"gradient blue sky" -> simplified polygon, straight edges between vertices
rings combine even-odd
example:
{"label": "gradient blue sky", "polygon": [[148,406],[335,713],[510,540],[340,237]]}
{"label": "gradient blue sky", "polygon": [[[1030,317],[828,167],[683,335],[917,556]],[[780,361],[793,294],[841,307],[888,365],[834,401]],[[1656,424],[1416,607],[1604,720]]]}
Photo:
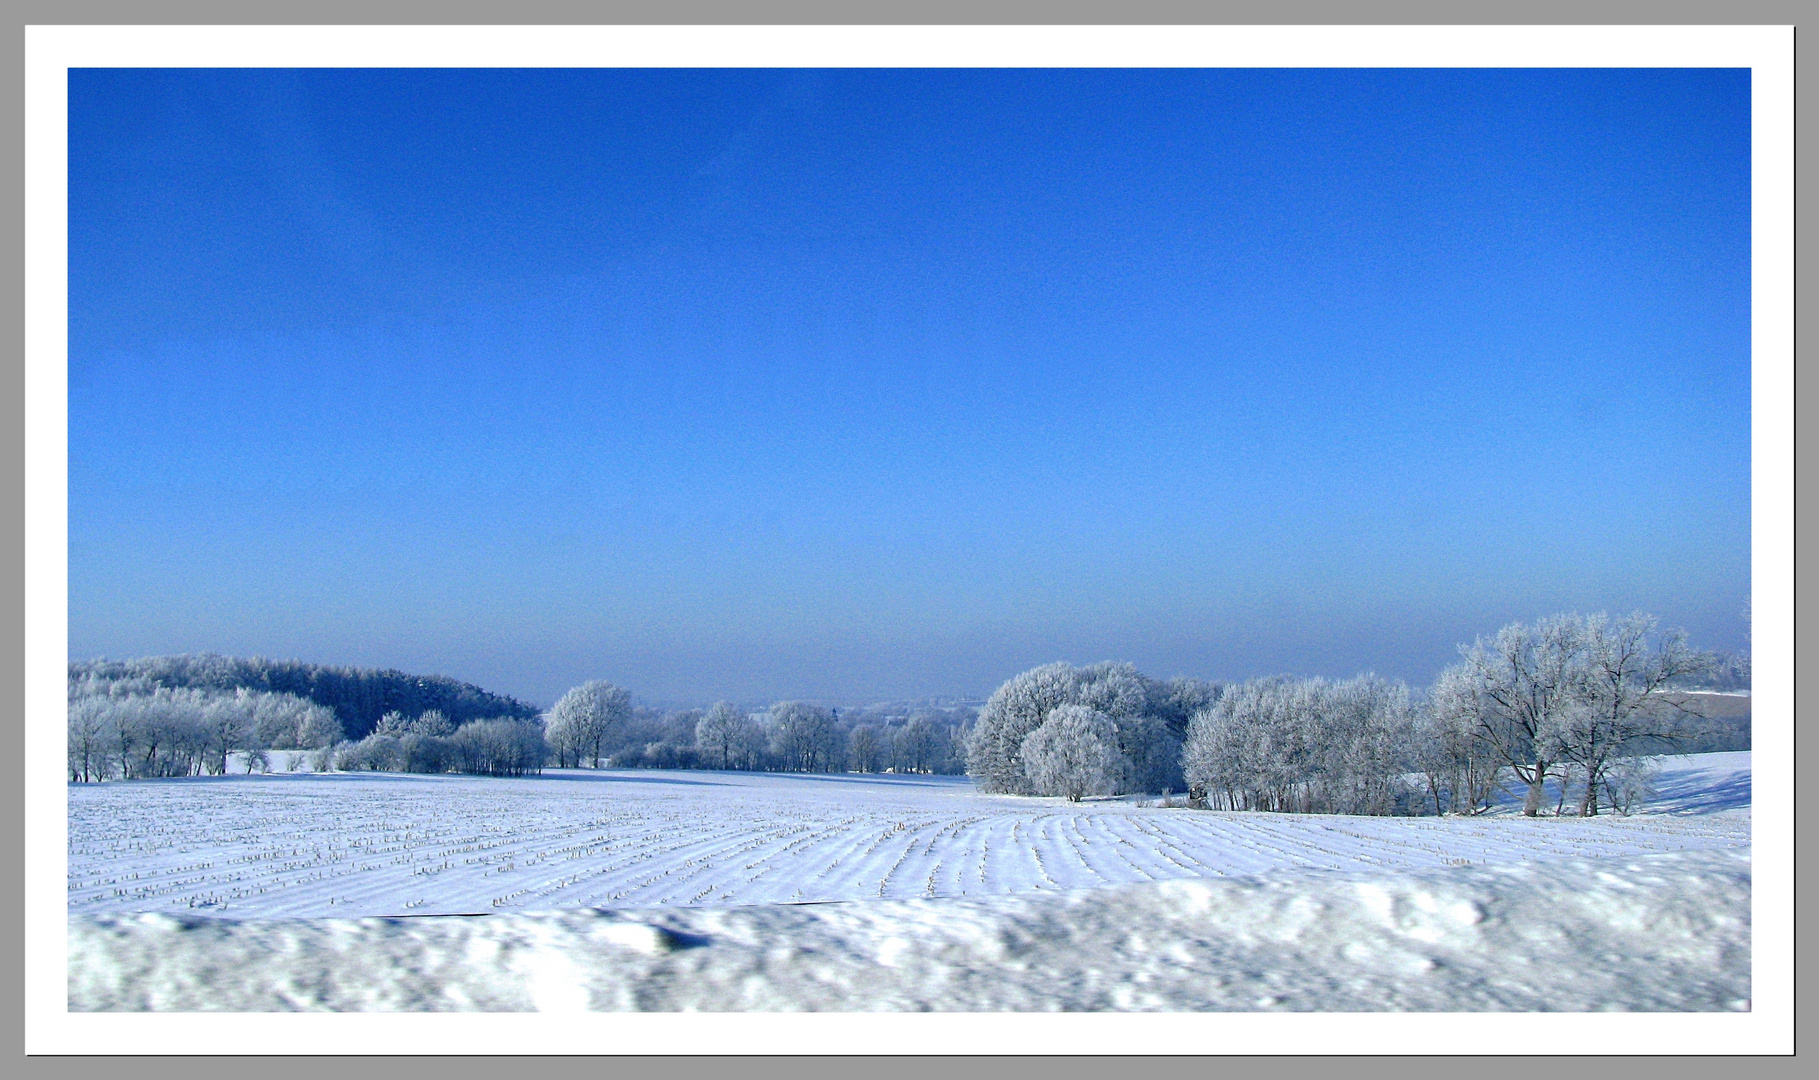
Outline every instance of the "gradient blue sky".
{"label": "gradient blue sky", "polygon": [[210,650],[441,672],[546,703],[577,680],[607,677],[656,702],[978,694],[1040,661],[1126,659],[1157,676],[1378,672],[1427,680],[1473,635],[1559,610],[1651,610],[1709,647],[1741,648],[1749,577],[1749,84],[1747,71],[140,71],[70,73],[70,651],[73,658]]}

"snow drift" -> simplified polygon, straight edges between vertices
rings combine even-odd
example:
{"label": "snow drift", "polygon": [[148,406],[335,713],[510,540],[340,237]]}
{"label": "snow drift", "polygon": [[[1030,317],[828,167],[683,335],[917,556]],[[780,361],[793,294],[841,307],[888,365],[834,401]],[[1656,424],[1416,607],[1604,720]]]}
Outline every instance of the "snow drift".
{"label": "snow drift", "polygon": [[1605,859],[1360,874],[1285,871],[1248,878],[1168,881],[1076,892],[973,899],[881,900],[819,904],[449,917],[237,921],[152,914],[70,917],[69,1007],[73,1010],[474,1010],[501,1011],[663,1010],[1718,1010],[1750,1007],[1750,855],[1748,847]]}

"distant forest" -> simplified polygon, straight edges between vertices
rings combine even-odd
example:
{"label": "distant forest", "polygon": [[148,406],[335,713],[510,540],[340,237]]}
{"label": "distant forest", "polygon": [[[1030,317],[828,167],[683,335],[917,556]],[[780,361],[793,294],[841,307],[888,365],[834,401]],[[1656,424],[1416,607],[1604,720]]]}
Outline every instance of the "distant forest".
{"label": "distant forest", "polygon": [[332,709],[349,739],[359,740],[373,731],[383,715],[396,711],[412,718],[435,709],[457,726],[469,721],[505,717],[524,720],[536,718],[541,710],[531,704],[447,677],[413,675],[397,671],[328,666],[297,661],[198,654],[117,660],[72,661],[68,666],[72,698],[97,693],[148,693],[158,688],[227,691],[243,688],[255,692],[290,694]]}

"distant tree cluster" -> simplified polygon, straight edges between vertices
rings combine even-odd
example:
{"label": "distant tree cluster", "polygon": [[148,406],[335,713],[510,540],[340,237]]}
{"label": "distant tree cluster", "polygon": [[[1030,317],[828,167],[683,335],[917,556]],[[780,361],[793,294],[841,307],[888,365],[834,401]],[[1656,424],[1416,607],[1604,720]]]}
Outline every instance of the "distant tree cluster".
{"label": "distant tree cluster", "polygon": [[485,775],[523,775],[540,771],[548,755],[540,721],[507,717],[472,720],[458,727],[437,709],[411,718],[395,710],[382,716],[370,735],[349,741],[333,710],[294,695],[237,689],[173,688],[123,680],[84,679],[72,681],[68,715],[68,769],[72,782],[225,774],[236,757],[248,771],[269,770],[272,751],[313,751],[314,768],[431,773],[461,772]]}
{"label": "distant tree cluster", "polygon": [[806,701],[781,701],[756,710],[721,700],[707,709],[657,710],[633,705],[627,690],[597,681],[570,690],[546,716],[548,738],[556,764],[562,767],[705,769],[761,771],[959,774],[964,771],[965,732],[974,714],[965,707],[875,706],[846,713]]}
{"label": "distant tree cluster", "polygon": [[1699,670],[1674,678],[1672,685],[1674,689],[1705,690],[1720,692],[1748,691],[1751,687],[1751,659],[1749,655],[1730,652],[1715,652],[1706,655],[1706,662]]}
{"label": "distant tree cluster", "polygon": [[631,712],[630,694],[626,690],[602,681],[591,681],[570,690],[562,696],[545,716],[545,732],[559,767],[579,766],[584,760],[597,768],[603,760],[610,739],[624,723]]}
{"label": "distant tree cluster", "polygon": [[966,739],[979,711],[975,707],[924,702],[882,704],[848,711],[839,718],[845,741],[846,767],[850,772],[867,773],[955,775],[965,772]]}
{"label": "distant tree cluster", "polygon": [[245,754],[248,769],[268,767],[268,751],[329,748],[340,741],[343,733],[333,711],[292,695],[247,691],[154,687],[144,689],[87,681],[72,684],[68,713],[68,764],[71,781],[225,774],[231,755]]}
{"label": "distant tree cluster", "polygon": [[1519,785],[1526,815],[1542,813],[1550,781],[1557,795],[1554,810],[1590,816],[1610,807],[1626,812],[1647,785],[1646,753],[1730,748],[1740,728],[1747,747],[1747,719],[1716,721],[1703,716],[1696,696],[1680,691],[1735,679],[1748,663],[1691,651],[1681,631],[1659,632],[1652,616],[1564,615],[1507,628],[1461,649],[1461,659],[1424,694],[1371,674],[1340,682],[1277,676],[1233,685],[1149,679],[1127,664],[1047,665],[1012,677],[986,702],[967,746],[968,772],[985,791],[1068,797],[1166,791],[1184,784],[1193,805],[1233,810],[1343,814],[1478,813],[1507,781]]}
{"label": "distant tree cluster", "polygon": [[719,701],[708,709],[696,723],[694,735],[697,759],[704,767],[725,770],[758,768],[763,759],[766,743],[762,729],[748,713],[727,701]]}
{"label": "distant tree cluster", "polygon": [[157,688],[231,691],[238,689],[293,695],[333,710],[349,738],[360,739],[373,731],[381,717],[392,711],[414,717],[433,709],[458,726],[472,720],[505,717],[529,721],[540,714],[536,706],[443,676],[416,676],[393,670],[375,670],[310,664],[292,660],[246,659],[204,653],[118,661],[98,660],[72,662],[68,669],[74,698],[77,684],[87,684],[83,697],[102,691],[105,685],[120,685],[130,693],[147,693]]}
{"label": "distant tree cluster", "polygon": [[437,710],[430,710],[413,720],[396,711],[383,716],[373,733],[358,741],[339,744],[330,759],[333,768],[345,771],[378,771],[423,773],[461,773],[492,776],[520,776],[541,773],[551,753],[540,721],[501,717],[470,721],[457,728]]}

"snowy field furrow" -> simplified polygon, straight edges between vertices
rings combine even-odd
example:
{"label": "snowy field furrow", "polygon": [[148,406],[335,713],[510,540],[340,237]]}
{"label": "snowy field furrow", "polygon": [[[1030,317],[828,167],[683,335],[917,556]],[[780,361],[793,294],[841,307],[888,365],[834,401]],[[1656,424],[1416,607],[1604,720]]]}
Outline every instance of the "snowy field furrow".
{"label": "snowy field furrow", "polygon": [[1524,819],[1504,812],[1471,819],[1297,816],[1170,809],[1134,800],[1065,801],[980,795],[965,778],[563,770],[525,779],[302,773],[73,785],[69,789],[68,903],[72,915],[154,913],[252,919],[523,912],[576,908],[645,908],[996,896],[1295,871],[1391,872],[1749,847],[1749,753],[1666,759],[1654,803],[1630,817]]}

